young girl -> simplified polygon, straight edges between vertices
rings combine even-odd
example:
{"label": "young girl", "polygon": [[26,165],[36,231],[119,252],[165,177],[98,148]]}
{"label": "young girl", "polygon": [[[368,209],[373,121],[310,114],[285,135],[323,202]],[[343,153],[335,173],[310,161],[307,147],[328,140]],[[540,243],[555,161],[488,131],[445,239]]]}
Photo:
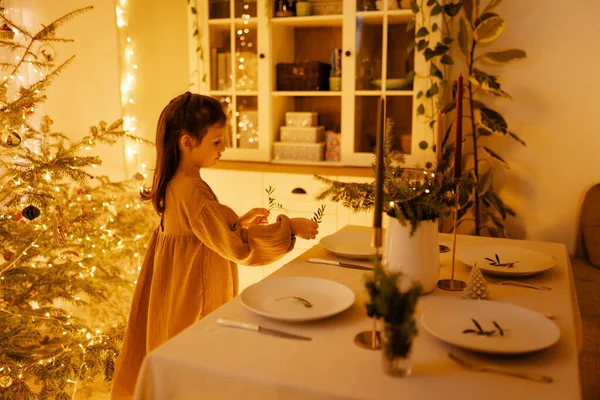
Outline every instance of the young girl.
{"label": "young girl", "polygon": [[259,223],[268,217],[268,210],[257,207],[240,217],[230,208],[219,203],[210,186],[201,179],[201,168],[213,166],[226,148],[223,143],[227,121],[221,104],[212,98],[188,92],[173,99],[162,112],[158,122],[156,138],[157,158],[152,187],[142,193],[142,198],[150,200],[161,219],[160,224],[151,237],[135,290],[122,350],[117,361],[113,380],[112,399],[132,399],[138,373],[145,355],[237,295],[238,289],[237,263],[248,265],[261,265],[274,262],[294,247],[296,237],[314,239],[318,233],[318,224],[305,218],[288,218],[280,214],[275,224]]}

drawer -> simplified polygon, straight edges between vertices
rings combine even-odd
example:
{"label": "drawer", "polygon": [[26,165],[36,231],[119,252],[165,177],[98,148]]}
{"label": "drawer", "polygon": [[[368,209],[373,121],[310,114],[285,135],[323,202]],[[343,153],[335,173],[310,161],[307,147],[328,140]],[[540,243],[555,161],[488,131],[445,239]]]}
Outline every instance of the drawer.
{"label": "drawer", "polygon": [[[317,195],[327,188],[324,183],[316,179],[313,175],[301,174],[273,173],[263,173],[263,186],[266,188],[270,186],[274,189],[273,198],[290,212],[310,213],[310,218],[322,205],[326,206],[324,215],[337,215],[336,204],[328,200],[320,200],[316,199]],[[263,190],[263,206],[268,207],[268,195]],[[337,179],[333,176],[332,179]]]}

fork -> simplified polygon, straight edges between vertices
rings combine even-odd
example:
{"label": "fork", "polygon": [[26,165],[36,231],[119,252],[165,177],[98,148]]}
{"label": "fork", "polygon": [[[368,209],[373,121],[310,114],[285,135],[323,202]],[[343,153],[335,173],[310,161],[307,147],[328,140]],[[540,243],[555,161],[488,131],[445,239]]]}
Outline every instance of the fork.
{"label": "fork", "polygon": [[506,285],[517,286],[534,289],[546,291],[548,291],[552,290],[552,288],[548,286],[538,285],[520,282],[514,281],[499,281],[497,280],[485,279],[491,284]]}
{"label": "fork", "polygon": [[554,381],[552,377],[547,376],[533,373],[527,373],[523,372],[513,371],[499,367],[475,363],[466,360],[461,358],[450,352],[448,354],[450,358],[457,362],[459,364],[468,369],[479,372],[489,372],[494,373],[540,382],[547,383],[551,383]]}

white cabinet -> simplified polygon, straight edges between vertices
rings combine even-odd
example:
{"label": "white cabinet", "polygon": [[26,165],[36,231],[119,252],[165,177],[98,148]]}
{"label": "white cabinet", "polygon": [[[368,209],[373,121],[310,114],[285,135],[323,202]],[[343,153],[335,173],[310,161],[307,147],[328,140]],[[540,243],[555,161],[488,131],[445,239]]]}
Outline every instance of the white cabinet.
{"label": "white cabinet", "polygon": [[[281,2],[268,0],[198,0],[198,10],[190,26],[199,28],[197,45],[190,52],[191,71],[198,71],[195,90],[219,98],[228,108],[231,118],[230,132],[227,145],[231,149],[224,153],[223,159],[273,162],[273,145],[279,138],[279,128],[285,124],[285,113],[289,111],[315,111],[319,113],[319,123],[329,130],[341,133],[341,158],[339,162],[332,161],[312,162],[317,164],[369,166],[373,159],[378,101],[383,96],[386,100],[386,116],[393,120],[394,147],[407,153],[407,165],[424,164],[433,158],[431,147],[421,149],[421,142],[432,143],[433,134],[426,123],[417,120],[414,83],[406,78],[408,71],[423,64],[419,56],[407,55],[407,44],[414,40],[414,31],[405,29],[413,16],[411,9],[397,9],[397,0],[375,1],[383,10],[356,10],[366,1],[344,0],[339,10],[323,8],[313,1],[313,10],[324,15],[275,17],[276,9]],[[283,81],[283,75],[277,72],[279,64],[305,62],[341,65],[341,90],[303,90],[299,83],[308,85],[316,72],[294,67],[291,74],[300,77],[280,91],[278,79]],[[333,49],[340,49],[341,62],[331,60]]]}

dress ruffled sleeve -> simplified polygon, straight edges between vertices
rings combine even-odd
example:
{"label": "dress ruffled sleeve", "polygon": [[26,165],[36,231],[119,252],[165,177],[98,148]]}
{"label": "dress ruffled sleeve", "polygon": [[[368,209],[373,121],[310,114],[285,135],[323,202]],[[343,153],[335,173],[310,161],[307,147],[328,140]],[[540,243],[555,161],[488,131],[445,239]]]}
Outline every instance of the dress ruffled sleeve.
{"label": "dress ruffled sleeve", "polygon": [[187,208],[191,228],[194,233],[205,245],[225,258],[243,265],[262,265],[271,263],[279,259],[293,248],[295,244],[295,238],[292,233],[291,222],[287,216],[280,215],[275,223],[267,225],[252,225],[248,228],[241,228],[239,224],[239,216],[230,208],[213,199],[208,198],[204,193],[197,193],[202,199],[197,198]]}

